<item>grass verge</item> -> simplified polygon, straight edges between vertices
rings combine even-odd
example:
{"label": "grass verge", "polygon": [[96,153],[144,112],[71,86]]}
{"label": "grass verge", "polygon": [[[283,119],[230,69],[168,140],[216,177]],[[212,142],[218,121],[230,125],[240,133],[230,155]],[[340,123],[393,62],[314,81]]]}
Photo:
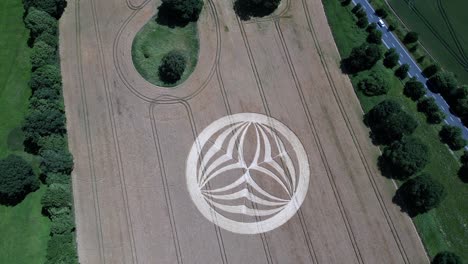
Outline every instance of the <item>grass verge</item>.
{"label": "grass verge", "polygon": [[[439,207],[419,216],[412,218],[415,224],[429,255],[433,256],[443,250],[449,250],[457,254],[464,259],[468,259],[468,222],[468,207],[466,207],[466,198],[468,194],[468,185],[461,182],[456,175],[460,166],[458,160],[459,152],[452,154],[447,147],[440,142],[438,134],[441,125],[430,125],[425,121],[425,116],[417,111],[415,103],[402,94],[403,84],[393,76],[391,88],[386,95],[374,97],[368,97],[356,90],[358,97],[365,112],[384,99],[393,99],[399,102],[406,110],[414,115],[420,123],[413,135],[419,138],[430,147],[431,161],[423,171],[428,173],[443,184],[448,194],[446,198]],[[352,48],[364,42],[366,38],[366,33],[355,25],[356,20],[350,11],[350,7],[342,7],[338,0],[322,0],[330,27],[331,27],[338,50],[343,58],[348,56]],[[359,76],[350,76],[354,87]],[[388,73],[393,75],[393,71]]]}
{"label": "grass verge", "polygon": [[[35,157],[23,152],[23,138],[21,128],[28,106],[28,102],[31,92],[28,84],[30,77],[31,67],[29,59],[30,49],[26,45],[30,32],[25,28],[22,20],[23,14],[22,0],[6,0],[0,2],[0,33],[0,59],[0,97],[0,159],[12,153],[22,156],[34,164],[37,172],[38,163]],[[50,222],[47,217],[42,216],[40,200],[45,189],[41,186],[41,189],[29,195],[19,204],[14,207],[0,206],[0,233],[4,237],[0,243],[0,263],[44,263],[49,234]]]}
{"label": "grass verge", "polygon": [[[193,71],[196,65],[198,58],[199,46],[197,24],[193,22],[184,27],[178,27],[172,28],[158,24],[153,17],[136,35],[132,45],[132,58],[136,69],[147,81],[158,86],[171,87],[176,86],[185,81]],[[168,85],[160,80],[158,74],[158,68],[161,62],[162,57],[170,51],[175,49],[182,52],[187,59],[187,66],[180,80],[174,84]]]}

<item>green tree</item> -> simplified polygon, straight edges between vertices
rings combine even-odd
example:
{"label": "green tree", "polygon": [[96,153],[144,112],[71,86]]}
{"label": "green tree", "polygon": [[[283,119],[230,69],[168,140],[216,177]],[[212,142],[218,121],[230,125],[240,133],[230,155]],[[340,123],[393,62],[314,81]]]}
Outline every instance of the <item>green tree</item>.
{"label": "green tree", "polygon": [[395,70],[395,74],[398,78],[402,80],[406,78],[409,70],[409,65],[407,64],[402,64],[400,67]]}
{"label": "green tree", "polygon": [[351,12],[355,14],[359,11],[363,9],[362,5],[361,3],[357,3],[351,10]]}
{"label": "green tree", "polygon": [[55,183],[58,184],[68,184],[70,181],[70,175],[68,175],[60,173],[47,173],[45,181],[47,185],[50,185]]}
{"label": "green tree", "polygon": [[44,42],[42,41],[36,41],[34,44],[30,57],[33,70],[37,69],[38,68],[47,64],[53,63],[57,58],[56,57],[56,53],[55,49]]}
{"label": "green tree", "polygon": [[394,201],[406,211],[407,211],[410,216],[415,216],[426,212],[437,207],[446,196],[446,192],[442,184],[431,178],[431,176],[426,174],[422,174],[405,182],[397,191],[395,196]]}
{"label": "green tree", "polygon": [[383,172],[396,179],[403,180],[414,174],[419,172],[426,166],[429,161],[429,148],[420,140],[417,138],[408,136],[394,142],[385,148],[382,155],[379,159],[379,164]]}
{"label": "green tree", "polygon": [[417,105],[418,111],[422,112],[426,115],[428,123],[436,124],[441,123],[445,118],[445,114],[441,112],[434,98],[430,97],[425,97],[427,98],[422,98],[418,103]]}
{"label": "green tree", "polygon": [[418,124],[415,118],[402,110],[401,105],[392,100],[385,100],[372,108],[364,117],[364,121],[371,129],[374,142],[378,144],[388,144],[393,141],[401,139],[405,135],[411,134],[416,128]]}
{"label": "green tree", "polygon": [[370,43],[377,44],[381,44],[382,42],[382,32],[380,30],[374,29],[376,30],[370,30],[368,35],[367,38],[367,42]]}
{"label": "green tree", "polygon": [[59,263],[76,264],[78,263],[78,258],[76,252],[76,248],[75,241],[74,237],[72,233],[66,233],[62,234],[52,235],[49,241],[47,247],[46,259],[45,264],[55,264]]}
{"label": "green tree", "polygon": [[432,64],[428,66],[423,70],[422,74],[426,77],[428,78],[434,75],[438,72],[439,72],[439,66],[435,64]]}
{"label": "green tree", "polygon": [[271,14],[276,10],[280,3],[280,0],[236,0],[234,4],[234,9],[237,15],[243,20],[247,20],[251,17],[262,17],[267,16]]}
{"label": "green tree", "polygon": [[444,125],[440,131],[439,134],[440,137],[442,142],[448,145],[450,149],[455,150],[459,150],[466,146],[467,142],[463,137],[461,128],[456,126]]}
{"label": "green tree", "polygon": [[408,32],[405,36],[403,41],[406,45],[407,44],[413,43],[418,41],[419,37],[418,33],[411,31],[412,32]]}
{"label": "green tree", "polygon": [[46,136],[53,134],[63,134],[66,132],[65,125],[65,118],[63,110],[57,105],[53,103],[43,104],[36,108],[29,110],[23,127],[23,131],[25,135],[25,144],[29,152],[33,153],[37,152],[38,143],[41,137]]}
{"label": "green tree", "polygon": [[186,59],[182,53],[178,51],[174,50],[168,53],[163,57],[160,65],[158,70],[160,79],[165,83],[172,84],[178,81],[184,73],[186,65]]}
{"label": "green tree", "polygon": [[365,75],[364,78],[359,81],[358,87],[362,92],[368,96],[375,96],[379,95],[386,94],[390,88],[390,84],[389,75],[385,71],[382,66],[377,68],[377,66],[371,69],[370,73]]}
{"label": "green tree", "polygon": [[398,63],[400,57],[395,48],[391,48],[385,52],[383,63],[387,68],[392,68],[399,64]]}
{"label": "green tree", "polygon": [[431,90],[432,91],[436,93],[440,93],[444,96],[449,95],[458,87],[458,83],[453,73],[445,71],[441,71],[432,76],[428,81],[428,85]]}
{"label": "green tree", "polygon": [[65,0],[23,0],[23,4],[25,8],[25,10],[27,10],[31,7],[33,7],[39,10],[46,12],[57,19],[60,18],[65,9],[67,5],[67,1]]}
{"label": "green tree", "polygon": [[462,264],[462,262],[461,258],[454,253],[447,251],[442,251],[437,254],[432,261],[431,264]]}
{"label": "green tree", "polygon": [[61,150],[45,150],[40,152],[42,159],[41,164],[41,168],[42,172],[47,174],[50,173],[55,173],[70,174],[73,168],[73,157],[67,150],[63,149]]}
{"label": "green tree", "polygon": [[72,215],[69,213],[66,213],[57,215],[51,217],[51,229],[50,231],[52,235],[69,233],[73,231],[74,231],[75,227],[74,221]]}
{"label": "green tree", "polygon": [[38,10],[34,8],[30,8],[27,15],[24,20],[26,26],[30,31],[32,38],[34,39],[41,34],[45,32],[50,33],[48,34],[56,35],[57,31],[57,20],[44,11]]}
{"label": "green tree", "polygon": [[57,35],[51,34],[51,33],[46,31],[39,35],[35,40],[35,42],[39,42],[40,41],[44,42],[48,45],[55,49],[57,49],[58,45],[58,39]]}
{"label": "green tree", "polygon": [[426,93],[425,86],[414,77],[410,79],[409,79],[405,84],[403,93],[414,101],[416,101],[423,97]]}
{"label": "green tree", "polygon": [[203,0],[162,0],[162,4],[158,7],[158,15],[157,19],[158,23],[167,25],[172,27],[175,26],[184,26],[191,22],[196,22],[199,18],[200,13],[203,7]]}
{"label": "green tree", "polygon": [[388,14],[386,10],[382,8],[379,8],[375,10],[376,15],[382,18],[386,18],[388,15]]}
{"label": "green tree", "polygon": [[357,72],[370,69],[371,67],[375,65],[377,61],[381,59],[382,55],[382,51],[379,45],[375,44],[369,44],[365,43],[361,45],[352,49],[351,53],[348,58],[343,61],[347,70],[351,72]]}
{"label": "green tree", "polygon": [[39,181],[32,169],[31,165],[22,158],[15,155],[10,155],[0,161],[0,203],[10,205],[14,205],[20,202],[25,198],[27,194],[39,188]]}
{"label": "green tree", "polygon": [[[369,24],[367,16],[361,16],[360,18],[359,16],[357,23],[356,21],[356,25],[360,28],[364,28],[368,26]],[[359,15],[359,12],[358,13]]]}
{"label": "green tree", "polygon": [[44,195],[41,200],[41,203],[44,211],[47,212],[52,208],[71,208],[72,202],[71,187],[67,184],[51,184],[47,189]]}
{"label": "green tree", "polygon": [[57,65],[44,65],[32,73],[30,82],[30,86],[34,93],[37,89],[45,88],[52,88],[60,91],[62,84],[60,70]]}

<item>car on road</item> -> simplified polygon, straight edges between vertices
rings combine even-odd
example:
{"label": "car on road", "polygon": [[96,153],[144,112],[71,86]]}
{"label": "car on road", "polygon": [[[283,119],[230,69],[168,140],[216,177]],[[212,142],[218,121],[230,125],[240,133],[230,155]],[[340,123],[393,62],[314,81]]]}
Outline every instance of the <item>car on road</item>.
{"label": "car on road", "polygon": [[385,28],[385,24],[383,20],[381,19],[379,19],[377,23],[380,27]]}

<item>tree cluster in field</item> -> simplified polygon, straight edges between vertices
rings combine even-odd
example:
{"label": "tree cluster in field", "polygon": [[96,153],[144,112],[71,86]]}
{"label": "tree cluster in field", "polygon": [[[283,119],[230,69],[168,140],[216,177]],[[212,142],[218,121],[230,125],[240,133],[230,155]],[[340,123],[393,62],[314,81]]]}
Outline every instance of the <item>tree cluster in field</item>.
{"label": "tree cluster in field", "polygon": [[186,66],[186,59],[182,52],[177,50],[173,50],[168,53],[162,58],[161,63],[158,69],[158,73],[160,80],[168,84],[173,84],[180,80],[185,70]]}
{"label": "tree cluster in field", "polygon": [[[426,212],[439,205],[445,196],[445,191],[443,186],[429,175],[422,172],[430,160],[430,147],[412,134],[419,125],[417,119],[406,110],[397,100],[386,99],[379,102],[364,115],[364,123],[371,129],[370,136],[375,144],[381,144],[385,145],[381,156],[378,161],[379,168],[384,176],[400,180],[405,182],[398,190],[393,200],[411,216]],[[366,42],[352,49],[348,57],[342,60],[342,71],[353,75],[357,89],[367,96],[381,96],[387,93],[397,78],[403,80],[407,78],[409,65],[405,64],[399,66],[399,55],[394,48],[385,50],[382,45],[382,33],[375,23],[368,24],[366,13],[361,5],[357,4],[352,8],[351,12],[356,15],[358,27],[364,28],[367,33]],[[433,98],[427,98],[424,84],[412,78],[405,82],[403,92],[407,96],[418,103],[418,110],[425,114],[429,123],[437,124],[443,121],[445,116],[440,110]],[[460,141],[457,133],[451,130],[447,133],[444,129],[442,140],[453,147],[460,147]],[[417,34],[408,34],[407,43],[417,41]],[[388,15],[384,9],[375,11],[381,18]],[[466,171],[460,172],[468,174],[468,165]]]}
{"label": "tree cluster in field", "polygon": [[29,83],[32,93],[25,122],[22,129],[25,136],[24,144],[26,152],[40,156],[40,169],[41,177],[47,186],[46,192],[41,200],[43,214],[49,217],[51,221],[50,239],[47,246],[46,263],[78,263],[76,250],[71,181],[70,175],[73,168],[73,158],[68,149],[66,133],[66,123],[62,92],[62,82],[58,51],[58,20],[61,16],[66,6],[66,0],[23,0],[26,12],[24,19],[25,25],[30,31],[30,44],[32,44],[31,61],[31,78]]}
{"label": "tree cluster in field", "polygon": [[156,20],[159,24],[164,25],[171,27],[184,27],[189,23],[198,21],[201,11],[203,7],[203,0],[162,0],[162,4],[158,8],[158,14]]}
{"label": "tree cluster in field", "polygon": [[277,9],[279,5],[281,0],[236,0],[234,3],[234,10],[239,17],[243,20],[247,20],[253,17],[262,17],[267,16],[273,13]]}

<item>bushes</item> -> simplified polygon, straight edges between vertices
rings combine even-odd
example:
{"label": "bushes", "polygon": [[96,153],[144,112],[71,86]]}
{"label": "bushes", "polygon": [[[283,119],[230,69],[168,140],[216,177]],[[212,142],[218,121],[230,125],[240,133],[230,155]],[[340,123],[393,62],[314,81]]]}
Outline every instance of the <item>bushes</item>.
{"label": "bushes", "polygon": [[395,48],[391,48],[385,52],[383,63],[387,68],[392,68],[398,65],[399,58],[399,54],[397,53]]}
{"label": "bushes", "polygon": [[396,141],[385,148],[382,155],[379,159],[379,164],[383,172],[395,179],[403,180],[416,173],[420,172],[426,165],[429,161],[429,148],[417,138],[411,137],[403,137],[400,141]]}
{"label": "bushes", "polygon": [[379,95],[386,94],[390,88],[390,81],[388,75],[382,67],[376,67],[371,70],[369,74],[365,75],[364,78],[359,81],[358,87],[362,92],[368,96],[375,96]]}
{"label": "bushes", "polygon": [[418,107],[418,111],[423,112],[426,116],[428,122],[434,124],[438,124],[442,122],[445,118],[445,113],[441,112],[438,106],[435,101],[435,99],[431,97],[426,97],[428,98],[424,98],[419,101],[417,107]]}
{"label": "bushes", "polygon": [[465,139],[463,138],[461,128],[453,126],[445,125],[444,125],[441,130],[439,134],[440,137],[442,142],[446,144],[453,150],[459,150],[463,148],[467,143]]}
{"label": "bushes", "polygon": [[[24,20],[26,27],[30,29],[33,48],[31,55],[32,71],[30,83],[32,95],[29,101],[29,108],[23,128],[25,136],[25,146],[27,151],[39,155],[41,159],[40,167],[43,178],[48,186],[46,191],[41,200],[43,213],[51,218],[51,237],[48,243],[46,259],[46,263],[78,263],[74,234],[74,225],[72,203],[72,194],[70,184],[70,174],[73,168],[73,159],[68,150],[66,137],[65,118],[62,95],[62,83],[59,62],[57,54],[58,42],[58,23],[56,19],[61,16],[66,5],[66,0],[23,0],[24,7],[28,12]],[[34,176],[36,189],[38,185],[38,179]],[[28,173],[32,175],[32,171],[29,167]]]}
{"label": "bushes", "polygon": [[60,184],[54,183],[49,186],[41,200],[42,207],[44,211],[47,215],[51,215],[50,210],[53,208],[57,209],[64,208],[71,208],[72,204],[72,198],[70,189],[71,187],[67,184]]}
{"label": "bushes", "polygon": [[47,13],[43,11],[35,9],[36,8],[31,8],[25,18],[25,25],[30,31],[32,39],[34,39],[43,33],[47,33],[52,35],[56,35],[57,31],[57,20],[55,19]]}
{"label": "bushes", "polygon": [[405,182],[397,191],[394,200],[405,211],[411,216],[415,216],[426,212],[438,206],[446,195],[443,185],[431,178],[430,175],[422,174]]}
{"label": "bushes", "polygon": [[426,94],[426,91],[424,85],[420,82],[414,77],[413,77],[405,83],[404,89],[403,93],[414,101],[418,100]]}
{"label": "bushes", "polygon": [[196,22],[203,7],[203,0],[162,0],[162,4],[158,7],[158,11],[157,22],[161,24],[166,25],[170,27],[179,26],[184,26],[191,22]]}
{"label": "bushes", "polygon": [[418,41],[419,36],[418,33],[414,32],[408,32],[405,36],[403,40],[403,43],[408,44],[414,43]]}
{"label": "bushes", "polygon": [[388,15],[387,11],[385,9],[379,8],[375,10],[376,15],[380,17],[385,19]]}
{"label": "bushes", "polygon": [[181,77],[185,69],[186,65],[186,60],[182,53],[178,51],[171,51],[163,57],[160,65],[158,71],[160,79],[165,83],[172,84],[178,81]]}
{"label": "bushes", "polygon": [[42,41],[36,41],[32,50],[31,57],[31,62],[33,70],[47,64],[53,63],[56,59],[55,55],[56,51],[55,48],[54,48],[50,46],[46,43]]}
{"label": "bushes", "polygon": [[361,45],[352,49],[351,53],[348,58],[346,58],[343,62],[344,65],[349,72],[354,73],[365,70],[367,70],[374,66],[378,60],[380,60],[382,56],[382,51],[379,45],[375,44],[369,44],[365,43]]}
{"label": "bushes", "polygon": [[448,95],[457,88],[458,84],[453,73],[444,71],[440,71],[442,72],[439,72],[433,76],[428,80],[428,85],[431,90],[432,91],[436,93],[440,93],[444,96]]}
{"label": "bushes", "polygon": [[27,194],[39,188],[39,181],[32,169],[31,165],[22,158],[15,155],[11,155],[0,161],[0,203],[10,205],[15,205],[23,200]]}
{"label": "bushes", "polygon": [[382,32],[379,30],[370,28],[369,33],[367,38],[367,42],[370,43],[377,44],[381,44],[382,42]]}
{"label": "bushes", "polygon": [[409,65],[407,64],[403,64],[398,68],[396,69],[395,74],[398,78],[402,80],[406,78],[409,70]]}
{"label": "bushes", "polygon": [[405,135],[411,134],[416,128],[418,124],[414,117],[405,112],[398,103],[392,100],[385,100],[372,108],[369,112],[365,114],[364,119],[365,124],[370,127],[372,133],[372,137],[375,143],[380,144],[388,144],[393,141],[401,139]]}
{"label": "bushes", "polygon": [[280,3],[280,0],[236,0],[234,4],[234,10],[239,17],[243,20],[247,20],[251,17],[263,17],[272,14],[276,10]]}

